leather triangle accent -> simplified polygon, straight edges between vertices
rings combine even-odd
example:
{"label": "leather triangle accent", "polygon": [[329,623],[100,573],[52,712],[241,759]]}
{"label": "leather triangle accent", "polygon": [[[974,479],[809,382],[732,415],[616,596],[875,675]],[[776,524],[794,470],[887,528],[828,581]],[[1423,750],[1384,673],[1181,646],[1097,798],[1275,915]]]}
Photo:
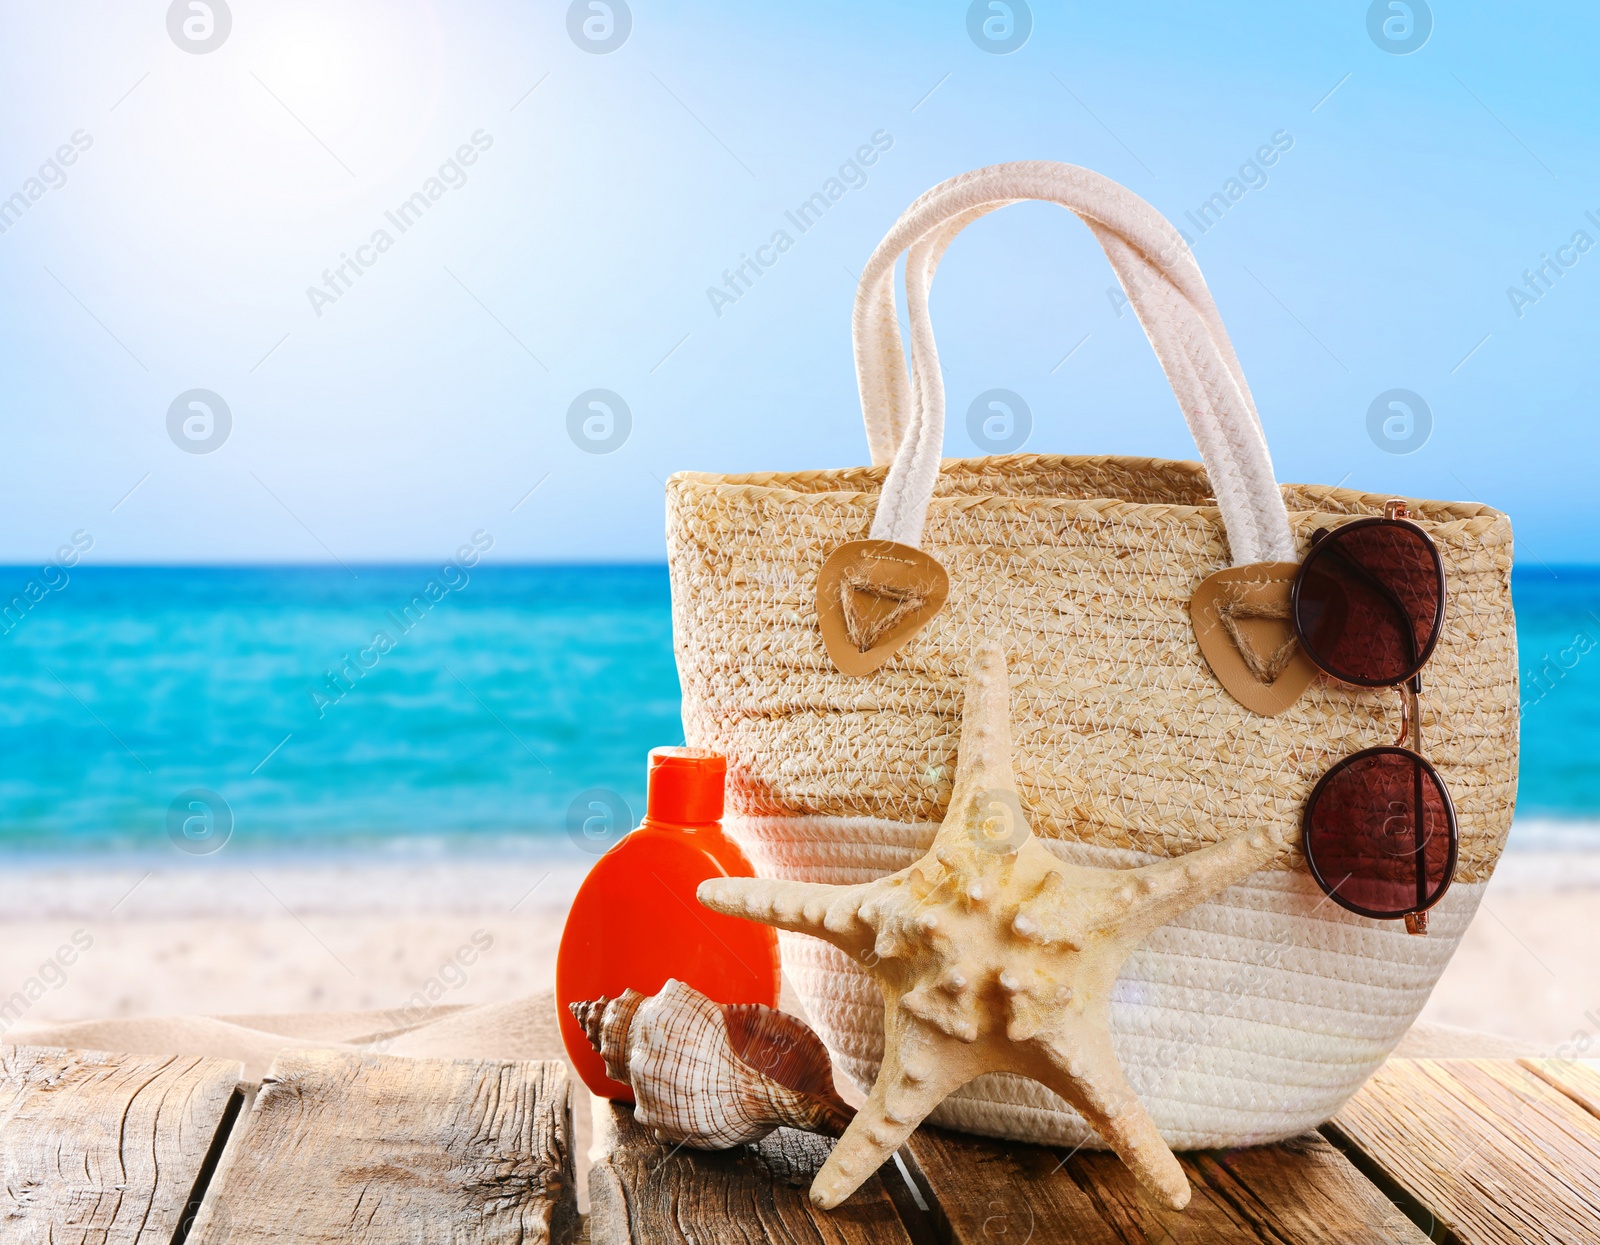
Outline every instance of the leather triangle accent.
{"label": "leather triangle accent", "polygon": [[1190,601],[1190,612],[1200,650],[1220,684],[1244,707],[1264,716],[1276,716],[1292,706],[1320,672],[1298,645],[1291,617],[1291,594],[1299,563],[1280,562],[1231,567],[1207,577],[1196,589]]}
{"label": "leather triangle accent", "polygon": [[824,562],[817,579],[817,614],[825,647],[836,668],[847,675],[864,676],[878,669],[915,636],[941,610],[948,595],[948,577],[943,567],[925,551],[891,541],[863,540],[840,545]]}

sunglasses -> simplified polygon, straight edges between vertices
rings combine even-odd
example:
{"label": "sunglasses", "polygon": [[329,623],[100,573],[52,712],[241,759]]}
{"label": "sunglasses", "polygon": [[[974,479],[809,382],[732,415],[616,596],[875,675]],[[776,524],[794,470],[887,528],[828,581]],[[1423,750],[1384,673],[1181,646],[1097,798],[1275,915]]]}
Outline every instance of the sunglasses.
{"label": "sunglasses", "polygon": [[1335,763],[1314,787],[1303,812],[1303,846],[1312,874],[1329,899],[1350,911],[1374,919],[1404,919],[1410,934],[1426,934],[1428,910],[1447,892],[1456,868],[1459,840],[1455,809],[1440,774],[1421,753],[1419,703],[1422,670],[1433,653],[1443,628],[1446,592],[1443,561],[1433,540],[1409,518],[1404,502],[1389,501],[1383,517],[1362,519],[1313,533],[1312,545],[1293,582],[1290,611],[1299,647],[1324,674],[1359,687],[1399,689],[1403,721],[1395,744],[1364,749]]}

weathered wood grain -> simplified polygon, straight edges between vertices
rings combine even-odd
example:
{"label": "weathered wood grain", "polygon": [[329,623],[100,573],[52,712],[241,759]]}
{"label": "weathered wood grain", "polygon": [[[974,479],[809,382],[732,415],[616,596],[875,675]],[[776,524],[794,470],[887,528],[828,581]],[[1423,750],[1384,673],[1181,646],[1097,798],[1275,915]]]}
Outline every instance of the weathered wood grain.
{"label": "weathered wood grain", "polygon": [[1362,1151],[1463,1245],[1523,1245],[1527,1242],[1592,1244],[1600,1238],[1600,1121],[1563,1092],[1515,1062],[1499,1060],[1391,1060],[1353,1097],[1328,1128]]}
{"label": "weathered wood grain", "polygon": [[747,1245],[825,1243],[837,1245],[909,1245],[910,1240],[880,1180],[875,1176],[835,1211],[818,1211],[807,1200],[810,1181],[829,1153],[832,1142],[814,1135],[782,1128],[757,1145],[714,1153],[662,1145],[634,1121],[632,1108],[595,1099],[596,1162],[591,1171],[589,1232],[594,1245],[691,1243],[695,1245]]}
{"label": "weathered wood grain", "polygon": [[242,1071],[242,1064],[206,1058],[129,1056],[34,1047],[0,1047],[0,1240],[10,1245],[124,1245],[168,1245],[172,1240]]}
{"label": "weathered wood grain", "polygon": [[1115,1245],[1123,1239],[1105,1219],[1095,1201],[1062,1167],[1064,1155],[1047,1148],[951,1133],[924,1124],[907,1142],[904,1151],[909,1167],[942,1232],[956,1245],[968,1245],[973,1242],[1069,1240],[1083,1245]]}
{"label": "weathered wood grain", "polygon": [[1245,1218],[1261,1241],[1338,1242],[1350,1245],[1424,1245],[1429,1239],[1400,1208],[1321,1136],[1310,1134],[1278,1145],[1184,1155],[1186,1165],[1192,1162],[1191,1181],[1197,1173],[1209,1188],[1222,1195]]}
{"label": "weathered wood grain", "polygon": [[1518,1062],[1539,1077],[1560,1090],[1595,1117],[1600,1118],[1600,1062],[1566,1059],[1546,1059],[1524,1058]]}
{"label": "weathered wood grain", "polygon": [[367,1245],[477,1245],[569,1241],[578,1229],[571,1139],[571,1094],[564,1065],[554,1062],[445,1061],[357,1055],[327,1051],[292,1051],[279,1054],[219,1167],[189,1237],[191,1245],[351,1242]]}
{"label": "weathered wood grain", "polygon": [[1209,1243],[1296,1242],[1347,1245],[1425,1245],[1427,1237],[1327,1142],[1312,1134],[1280,1146],[1179,1155],[1193,1194],[1184,1212],[1169,1211],[1151,1202],[1119,1161],[1104,1152],[1079,1151],[1070,1155],[1053,1149],[959,1135],[924,1126],[907,1142],[920,1187],[936,1208],[943,1232],[957,1245],[1010,1241],[1072,1241],[1090,1245],[1140,1245],[1157,1240]]}
{"label": "weathered wood grain", "polygon": [[[956,1245],[1061,1240],[1097,1245],[1324,1242],[1355,1245],[1421,1245],[1427,1238],[1384,1191],[1456,1245],[1600,1242],[1600,1067],[1579,1060],[1391,1060],[1325,1130],[1339,1149],[1312,1135],[1281,1146],[1180,1155],[1194,1198],[1184,1213],[1153,1206],[1115,1158],[919,1129],[901,1154],[932,1214],[920,1214],[889,1168],[836,1212],[816,1212],[805,1193],[831,1142],[783,1129],[760,1145],[712,1155],[660,1145],[635,1123],[629,1108],[595,1104],[600,1153],[591,1181],[595,1245],[647,1242],[921,1245],[933,1230]],[[577,1232],[569,1087],[560,1064],[414,1060],[308,1051],[282,1054],[254,1102],[227,1133],[240,1067],[223,1061],[0,1047],[0,1241],[7,1245],[164,1245],[178,1237],[189,1199],[206,1189],[188,1239],[198,1245],[307,1242],[436,1243],[567,1242]]]}

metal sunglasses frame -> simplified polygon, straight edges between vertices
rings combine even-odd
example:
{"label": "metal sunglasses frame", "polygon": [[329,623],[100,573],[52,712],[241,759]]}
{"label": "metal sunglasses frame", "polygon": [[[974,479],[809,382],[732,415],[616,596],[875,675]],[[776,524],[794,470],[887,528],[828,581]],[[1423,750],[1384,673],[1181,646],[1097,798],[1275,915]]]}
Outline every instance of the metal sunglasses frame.
{"label": "metal sunglasses frame", "polygon": [[[1378,525],[1401,525],[1419,534],[1431,555],[1438,591],[1435,615],[1426,645],[1414,657],[1409,669],[1396,679],[1357,679],[1329,668],[1307,641],[1300,614],[1301,592],[1312,557],[1308,555],[1292,586],[1290,615],[1297,640],[1309,659],[1325,674],[1343,683],[1370,688],[1395,687],[1402,697],[1402,726],[1394,744],[1367,748],[1340,759],[1324,773],[1308,797],[1302,815],[1302,838],[1310,871],[1324,893],[1337,904],[1358,915],[1380,920],[1404,919],[1409,933],[1426,934],[1428,911],[1440,901],[1451,886],[1458,861],[1459,831],[1457,816],[1447,787],[1434,765],[1421,753],[1419,698],[1422,692],[1420,673],[1430,659],[1442,634],[1446,607],[1446,583],[1442,558],[1432,537],[1409,517],[1407,505],[1398,499],[1386,502],[1384,515],[1358,519],[1334,529],[1322,529],[1313,536],[1313,549],[1329,536]],[[1343,898],[1322,872],[1309,846],[1312,815],[1328,783],[1350,766],[1366,758],[1384,755],[1404,755],[1417,765],[1413,811],[1416,846],[1413,854],[1417,861],[1417,905],[1397,911],[1370,910]],[[1423,856],[1428,840],[1424,828],[1422,785],[1424,770],[1441,795],[1449,839],[1449,855],[1444,881],[1436,893],[1429,896]],[[1409,615],[1396,600],[1396,611],[1409,622]],[[1385,595],[1393,595],[1379,585]]]}

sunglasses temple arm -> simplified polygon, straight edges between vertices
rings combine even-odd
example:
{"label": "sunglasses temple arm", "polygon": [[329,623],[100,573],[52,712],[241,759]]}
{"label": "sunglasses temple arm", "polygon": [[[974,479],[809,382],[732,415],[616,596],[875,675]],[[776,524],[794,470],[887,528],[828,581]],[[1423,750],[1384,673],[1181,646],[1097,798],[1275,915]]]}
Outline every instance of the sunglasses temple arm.
{"label": "sunglasses temple arm", "polygon": [[1426,870],[1426,807],[1423,784],[1423,763],[1420,753],[1420,706],[1418,702],[1419,676],[1399,687],[1403,707],[1402,740],[1413,752],[1413,826],[1414,850],[1412,855],[1416,892],[1416,910],[1405,917],[1408,933],[1425,934],[1427,929],[1426,908],[1429,891]]}
{"label": "sunglasses temple arm", "polygon": [[1413,788],[1414,816],[1413,820],[1415,847],[1414,856],[1417,907],[1419,911],[1425,907],[1428,897],[1428,886],[1425,854],[1427,838],[1425,821],[1426,811],[1423,788],[1423,775],[1422,762],[1420,757],[1413,761]]}

